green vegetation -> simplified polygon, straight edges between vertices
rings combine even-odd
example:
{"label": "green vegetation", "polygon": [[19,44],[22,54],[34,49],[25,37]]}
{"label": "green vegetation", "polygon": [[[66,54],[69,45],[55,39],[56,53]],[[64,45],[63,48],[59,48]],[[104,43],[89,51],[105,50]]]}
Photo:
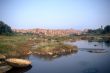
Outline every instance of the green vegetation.
{"label": "green vegetation", "polygon": [[[0,53],[1,53],[7,56],[8,57],[19,57],[23,55],[28,55],[26,54],[30,52],[30,49],[34,54],[35,52],[38,53],[43,54],[48,55],[46,54],[50,55],[48,54],[53,55],[57,54],[61,53],[59,54],[64,54],[64,52],[68,53],[70,52],[77,51],[77,47],[65,44],[64,45],[64,40],[65,40],[69,39],[65,37],[64,39],[60,37],[55,37],[57,38],[53,37],[56,39],[52,39],[52,37],[42,37],[27,35],[15,35],[11,36],[0,36]],[[38,47],[35,47],[33,50],[33,46],[36,46]]]}
{"label": "green vegetation", "polygon": [[75,53],[77,53],[78,49],[76,46],[74,46],[62,43],[58,42],[60,43],[56,42],[50,43],[51,42],[47,43],[42,43],[38,45],[35,46],[37,47],[34,47],[32,51],[33,53],[33,55],[46,60],[52,60],[60,57],[66,55],[64,56],[69,55]]}
{"label": "green vegetation", "polygon": [[32,51],[33,51],[34,54],[39,55],[44,57],[48,57],[46,56],[51,57],[57,57],[62,55],[69,54],[74,52],[75,54],[78,50],[79,49],[75,46],[70,45],[59,42],[50,42],[46,43],[41,43],[37,45],[36,44],[36,48],[35,46]]}
{"label": "green vegetation", "polygon": [[104,29],[101,25],[101,28],[95,29],[89,29],[87,33],[89,35],[102,35],[109,34],[110,36],[110,25],[105,26]]}
{"label": "green vegetation", "polygon": [[105,34],[109,33],[110,35],[110,25],[106,25],[108,26],[105,26],[103,31]]}
{"label": "green vegetation", "polygon": [[[28,46],[28,40],[30,36],[20,36],[22,35],[18,36],[12,35],[14,36],[0,36],[0,53],[4,54],[8,56],[14,56],[18,55],[16,56],[24,55],[23,51],[27,50],[28,51],[30,47]],[[27,45],[24,44],[26,44],[27,42]]]}
{"label": "green vegetation", "polygon": [[5,22],[0,21],[0,36],[1,34],[4,35],[11,35],[12,34],[12,30],[11,27],[4,23]]}

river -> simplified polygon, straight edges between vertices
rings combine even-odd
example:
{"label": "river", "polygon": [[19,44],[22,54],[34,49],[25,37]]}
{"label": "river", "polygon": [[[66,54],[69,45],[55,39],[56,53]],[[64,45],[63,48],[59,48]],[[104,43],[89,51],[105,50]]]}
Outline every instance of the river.
{"label": "river", "polygon": [[[110,73],[110,62],[109,64],[110,60],[110,42],[89,42],[86,40],[79,40],[81,41],[71,42],[67,42],[67,44],[76,45],[78,47],[78,51],[77,53],[73,53],[68,55],[61,56],[56,58],[47,58],[39,57],[35,55],[31,55],[27,58],[32,61],[32,66],[29,67],[25,69],[20,69],[15,72],[14,70],[16,69],[10,71],[10,73]],[[94,51],[94,49],[99,49],[99,51],[97,52]],[[101,49],[103,50],[100,50]]]}

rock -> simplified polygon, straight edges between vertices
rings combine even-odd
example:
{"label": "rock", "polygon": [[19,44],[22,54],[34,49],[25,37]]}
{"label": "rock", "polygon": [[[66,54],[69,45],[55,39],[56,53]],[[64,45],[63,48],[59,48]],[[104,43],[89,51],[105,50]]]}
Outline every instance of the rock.
{"label": "rock", "polygon": [[4,65],[6,66],[0,66],[0,73],[4,73],[11,69],[12,69],[12,67],[8,65]]}
{"label": "rock", "polygon": [[4,64],[5,62],[6,56],[1,54],[0,55],[0,65]]}
{"label": "rock", "polygon": [[48,52],[48,55],[53,55],[53,53],[52,52]]}
{"label": "rock", "polygon": [[29,55],[33,53],[29,50],[27,49],[24,49],[22,53],[24,55]]}
{"label": "rock", "polygon": [[62,51],[63,52],[65,52],[64,48]]}
{"label": "rock", "polygon": [[53,58],[59,57],[58,56],[58,55],[54,55]]}
{"label": "rock", "polygon": [[6,62],[4,61],[0,61],[0,66],[6,64]]}
{"label": "rock", "polygon": [[96,46],[98,45],[93,45]]}
{"label": "rock", "polygon": [[28,55],[32,54],[32,51],[30,51],[27,53]]}
{"label": "rock", "polygon": [[3,60],[7,59],[6,58],[6,56],[1,54],[0,55],[0,61]]}
{"label": "rock", "polygon": [[6,59],[6,62],[10,65],[14,67],[25,67],[31,65],[31,62],[27,60],[14,58],[9,58],[11,59]]}

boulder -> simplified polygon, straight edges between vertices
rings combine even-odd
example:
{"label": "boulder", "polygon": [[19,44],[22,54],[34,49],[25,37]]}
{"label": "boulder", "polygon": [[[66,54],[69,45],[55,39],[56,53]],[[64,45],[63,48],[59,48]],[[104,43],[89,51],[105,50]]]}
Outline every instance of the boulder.
{"label": "boulder", "polygon": [[1,54],[0,55],[0,61],[3,60],[7,59],[6,58],[6,56]]}
{"label": "boulder", "polygon": [[0,66],[0,73],[4,73],[11,69],[12,69],[12,67],[8,65],[4,65],[6,66]]}
{"label": "boulder", "polygon": [[17,67],[25,67],[31,65],[31,62],[27,60],[14,58],[9,58],[11,59],[6,59],[6,61],[10,66]]}
{"label": "boulder", "polygon": [[5,63],[5,59],[6,59],[5,55],[0,54],[0,65],[1,65]]}

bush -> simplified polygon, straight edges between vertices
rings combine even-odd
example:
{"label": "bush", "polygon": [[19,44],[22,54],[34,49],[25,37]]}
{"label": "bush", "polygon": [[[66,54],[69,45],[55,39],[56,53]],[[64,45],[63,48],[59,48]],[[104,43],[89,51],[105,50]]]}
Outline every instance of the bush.
{"label": "bush", "polygon": [[108,25],[104,27],[104,33],[110,33],[110,25]]}
{"label": "bush", "polygon": [[5,35],[11,35],[12,33],[12,31],[11,27],[6,24],[2,21],[0,21],[0,34]]}

